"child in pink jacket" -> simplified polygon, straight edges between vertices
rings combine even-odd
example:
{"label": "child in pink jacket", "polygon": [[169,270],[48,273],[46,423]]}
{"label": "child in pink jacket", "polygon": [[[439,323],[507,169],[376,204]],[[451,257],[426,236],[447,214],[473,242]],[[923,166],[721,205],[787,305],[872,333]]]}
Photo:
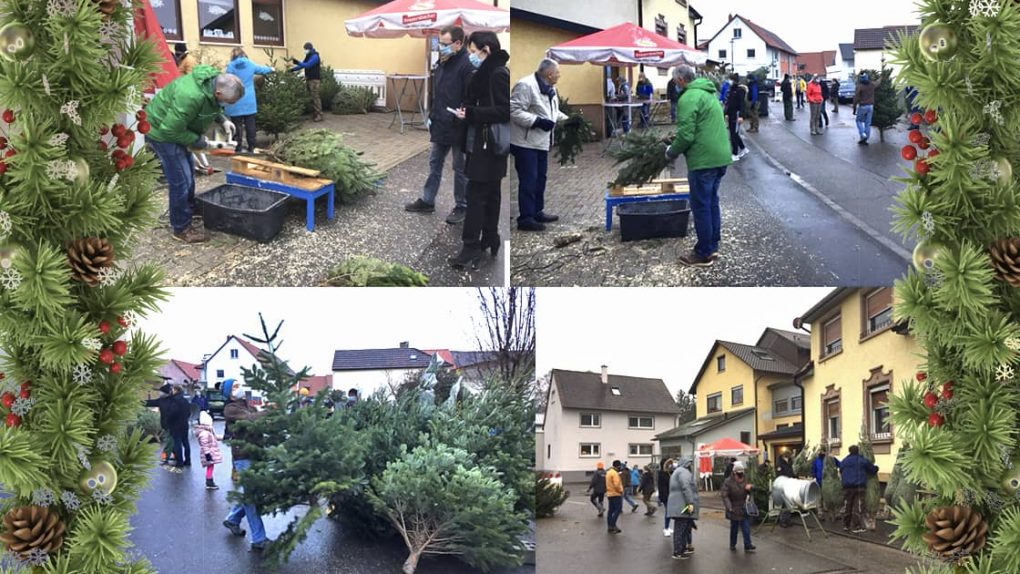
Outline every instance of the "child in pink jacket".
{"label": "child in pink jacket", "polygon": [[208,412],[204,411],[199,414],[199,424],[194,426],[194,433],[198,441],[200,447],[201,463],[206,469],[206,488],[209,490],[215,490],[219,488],[215,483],[213,479],[213,474],[214,466],[222,462],[222,456],[219,447],[219,441],[223,437],[218,437],[213,430],[213,421],[211,416]]}

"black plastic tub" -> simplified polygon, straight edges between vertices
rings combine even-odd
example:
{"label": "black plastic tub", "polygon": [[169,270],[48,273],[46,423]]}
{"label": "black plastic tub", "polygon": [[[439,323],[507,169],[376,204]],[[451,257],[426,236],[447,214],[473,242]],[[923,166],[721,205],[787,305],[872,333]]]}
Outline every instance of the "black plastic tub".
{"label": "black plastic tub", "polygon": [[224,184],[196,196],[202,212],[205,228],[243,237],[261,242],[267,242],[273,239],[281,230],[286,213],[286,202],[290,196],[279,192],[229,184]]}
{"label": "black plastic tub", "polygon": [[623,204],[617,207],[617,213],[619,217],[622,241],[628,241],[659,238],[665,238],[686,237],[689,225],[690,209],[688,200],[655,201]]}

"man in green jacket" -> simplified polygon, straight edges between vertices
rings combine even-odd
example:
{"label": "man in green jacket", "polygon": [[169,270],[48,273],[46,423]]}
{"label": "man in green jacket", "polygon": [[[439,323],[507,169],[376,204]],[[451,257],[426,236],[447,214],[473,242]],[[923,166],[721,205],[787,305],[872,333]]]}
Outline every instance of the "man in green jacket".
{"label": "man in green jacket", "polygon": [[666,156],[673,161],[681,155],[686,156],[692,213],[698,241],[690,253],[679,258],[682,265],[696,267],[708,267],[715,261],[721,238],[721,220],[718,191],[721,180],[731,162],[729,135],[714,83],[706,78],[696,78],[693,67],[684,65],[674,68],[673,77],[682,91],[677,107],[677,131],[675,137],[666,149]]}
{"label": "man in green jacket", "polygon": [[195,187],[193,157],[188,148],[197,150],[209,147],[204,134],[214,122],[221,125],[230,139],[235,131],[234,124],[223,115],[222,106],[237,102],[244,94],[243,82],[234,75],[222,73],[212,66],[199,65],[189,74],[176,79],[159,92],[147,107],[148,120],[152,127],[145,140],[160,162],[169,187],[169,213],[174,238],[187,243],[196,243],[209,240],[204,231],[192,227]]}

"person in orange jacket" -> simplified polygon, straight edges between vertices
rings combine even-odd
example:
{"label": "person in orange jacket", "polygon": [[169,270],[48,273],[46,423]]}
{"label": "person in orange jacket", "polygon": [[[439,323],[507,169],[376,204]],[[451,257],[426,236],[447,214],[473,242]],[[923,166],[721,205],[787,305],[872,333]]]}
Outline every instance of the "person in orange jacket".
{"label": "person in orange jacket", "polygon": [[608,532],[611,534],[623,532],[617,526],[617,520],[622,512],[623,504],[623,485],[620,476],[622,462],[618,460],[614,460],[611,467],[606,474],[606,495],[608,499],[608,514],[607,518]]}
{"label": "person in orange jacket", "polygon": [[819,127],[821,108],[824,104],[821,87],[817,74],[807,86],[807,95],[810,111],[810,126],[812,135],[819,135],[822,133]]}

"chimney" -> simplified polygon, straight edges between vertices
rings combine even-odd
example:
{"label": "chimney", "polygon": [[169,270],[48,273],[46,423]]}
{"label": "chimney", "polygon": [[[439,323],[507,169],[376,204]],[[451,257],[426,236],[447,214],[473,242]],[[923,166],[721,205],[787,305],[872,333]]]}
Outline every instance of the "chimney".
{"label": "chimney", "polygon": [[405,349],[409,348],[409,342],[407,341],[405,341],[400,343],[400,348]]}
{"label": "chimney", "polygon": [[602,384],[608,384],[608,368],[606,365],[602,365],[601,368],[601,380]]}

